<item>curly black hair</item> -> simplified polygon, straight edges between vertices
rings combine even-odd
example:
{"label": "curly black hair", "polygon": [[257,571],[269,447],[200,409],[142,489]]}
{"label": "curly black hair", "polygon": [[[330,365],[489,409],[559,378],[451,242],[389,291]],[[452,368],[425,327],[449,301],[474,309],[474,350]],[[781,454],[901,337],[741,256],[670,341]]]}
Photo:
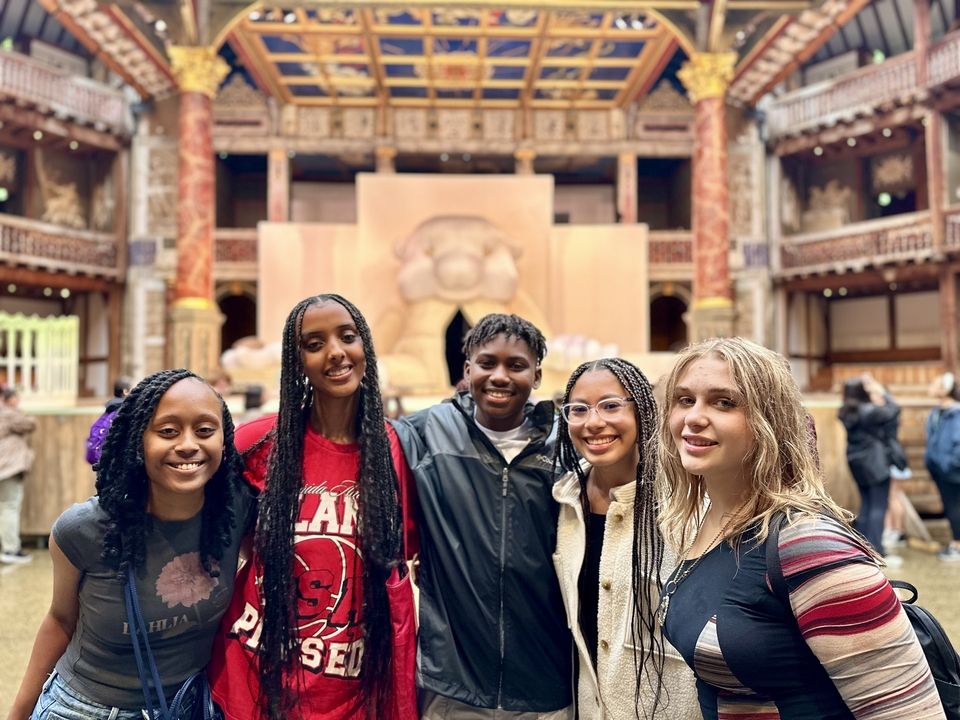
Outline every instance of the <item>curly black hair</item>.
{"label": "curly black hair", "polygon": [[[657,590],[662,589],[661,566],[663,560],[664,542],[657,523],[656,496],[657,463],[656,446],[658,413],[652,387],[643,372],[633,364],[621,358],[606,358],[581,364],[571,375],[563,395],[562,404],[568,403],[573,388],[581,376],[589,372],[608,371],[621,383],[628,397],[632,398],[637,428],[637,445],[640,459],[636,468],[636,493],[634,499],[631,580],[634,604],[630,630],[634,638],[634,662],[636,675],[635,712],[639,719],[641,682],[651,683],[655,690],[654,709],[658,705],[661,693],[664,649],[662,636],[654,618],[656,598],[651,595],[649,579],[655,579]],[[581,459],[570,437],[568,424],[561,412],[558,421],[558,437],[555,461],[563,470],[576,473],[580,486],[580,498],[586,522],[590,520],[587,492],[587,476],[580,464]],[[652,676],[647,663],[652,663]]]}
{"label": "curly black hair", "polygon": [[295,618],[297,588],[292,569],[294,557],[294,527],[299,512],[303,473],[304,437],[315,397],[301,362],[300,340],[303,317],[308,308],[335,301],[349,312],[364,348],[365,370],[360,389],[355,431],[358,440],[360,460],[358,512],[361,555],[363,559],[363,613],[364,651],[357,708],[364,707],[368,717],[373,717],[378,708],[387,707],[392,693],[392,625],[385,583],[393,567],[402,562],[402,517],[400,509],[398,483],[386,430],[371,331],[360,311],[342,296],[325,294],[301,300],[290,312],[283,329],[279,412],[275,428],[245,453],[248,458],[266,442],[270,443],[265,490],[260,502],[255,548],[263,579],[260,588],[263,619],[260,641],[260,703],[269,720],[281,720],[294,712],[295,690],[284,683],[286,678],[295,678],[300,649]]}
{"label": "curly black hair", "polygon": [[[133,388],[117,412],[107,434],[99,461],[94,467],[97,475],[96,488],[100,506],[109,518],[103,544],[102,559],[123,577],[128,568],[139,569],[144,564],[146,540],[151,520],[147,510],[149,480],[144,463],[143,436],[163,395],[177,382],[189,378],[204,382],[200,377],[185,368],[157,372],[145,378]],[[217,566],[230,542],[231,532],[235,522],[232,499],[235,493],[243,492],[241,475],[243,468],[242,460],[234,447],[234,426],[227,405],[221,399],[224,451],[220,466],[205,486],[199,551],[204,569],[212,578],[220,575]]]}
{"label": "curly black hair", "polygon": [[488,314],[480,319],[476,325],[468,332],[463,341],[463,353],[469,359],[475,351],[497,336],[502,334],[507,338],[514,337],[524,340],[537,359],[537,364],[541,363],[547,352],[545,339],[541,331],[534,325],[525,319],[513,314]]}

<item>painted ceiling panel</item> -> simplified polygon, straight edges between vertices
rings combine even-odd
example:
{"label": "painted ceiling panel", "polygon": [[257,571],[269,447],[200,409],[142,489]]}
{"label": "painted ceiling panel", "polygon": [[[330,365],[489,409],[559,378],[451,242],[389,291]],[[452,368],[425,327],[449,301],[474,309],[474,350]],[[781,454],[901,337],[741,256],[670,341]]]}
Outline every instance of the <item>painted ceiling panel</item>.
{"label": "painted ceiling panel", "polygon": [[338,8],[316,9],[270,7],[254,12],[234,30],[253,51],[250,58],[255,70],[283,90],[286,101],[349,106],[352,100],[367,105],[372,96],[389,105],[394,99],[403,105],[443,106],[445,102],[458,106],[469,105],[499,107],[529,103],[546,107],[582,101],[609,108],[624,102],[628,89],[665,64],[662,56],[675,48],[668,30],[640,13],[550,11],[519,9],[403,8]]}

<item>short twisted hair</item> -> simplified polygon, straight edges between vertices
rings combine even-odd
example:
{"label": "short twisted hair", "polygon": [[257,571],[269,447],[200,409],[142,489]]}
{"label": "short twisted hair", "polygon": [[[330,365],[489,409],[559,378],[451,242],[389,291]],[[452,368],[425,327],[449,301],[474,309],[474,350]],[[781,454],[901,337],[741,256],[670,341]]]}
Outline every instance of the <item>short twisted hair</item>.
{"label": "short twisted hair", "polygon": [[463,352],[468,359],[481,347],[497,336],[503,334],[506,338],[515,337],[524,341],[536,358],[537,364],[541,363],[546,354],[546,341],[541,331],[534,325],[528,321],[514,314],[488,314],[480,319],[476,325],[468,332],[463,341]]}

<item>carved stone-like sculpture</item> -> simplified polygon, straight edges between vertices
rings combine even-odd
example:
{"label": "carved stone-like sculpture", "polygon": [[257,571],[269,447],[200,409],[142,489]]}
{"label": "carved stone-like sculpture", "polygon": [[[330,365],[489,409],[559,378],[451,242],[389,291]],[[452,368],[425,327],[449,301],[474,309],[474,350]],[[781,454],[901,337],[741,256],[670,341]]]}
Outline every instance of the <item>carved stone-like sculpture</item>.
{"label": "carved stone-like sculpture", "polygon": [[836,179],[832,179],[823,188],[813,187],[810,190],[808,209],[802,213],[802,232],[821,232],[841,227],[850,221],[849,204],[852,191],[849,187],[840,185]]}
{"label": "carved stone-like sculpture", "polygon": [[35,156],[36,162],[37,177],[43,204],[41,220],[53,224],[78,229],[85,229],[87,224],[82,200],[78,192],[76,183],[68,181],[58,182],[48,171],[45,158],[42,152],[37,152]]}
{"label": "carved stone-like sculpture", "polygon": [[408,237],[397,244],[396,253],[402,264],[397,277],[398,287],[407,306],[391,309],[381,321],[378,340],[390,350],[381,356],[381,379],[386,386],[403,391],[447,393],[450,387],[445,350],[445,332],[458,309],[471,325],[484,315],[493,312],[516,312],[525,316],[546,332],[544,319],[518,286],[519,277],[516,262],[521,250],[505,234],[488,221],[480,217],[438,216],[424,222]]}

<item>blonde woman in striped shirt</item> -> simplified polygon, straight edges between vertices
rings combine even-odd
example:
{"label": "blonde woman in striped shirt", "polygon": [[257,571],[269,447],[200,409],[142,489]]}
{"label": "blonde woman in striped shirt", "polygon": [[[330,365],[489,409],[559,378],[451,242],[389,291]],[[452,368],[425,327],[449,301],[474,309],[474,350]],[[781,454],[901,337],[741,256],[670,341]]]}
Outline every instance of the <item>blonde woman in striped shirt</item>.
{"label": "blonde woman in striped shirt", "polygon": [[[841,720],[916,720],[945,718],[934,682],[915,634],[871,547],[849,525],[850,514],[835,504],[826,493],[811,447],[802,399],[783,356],[740,338],[705,341],[682,352],[665,386],[666,406],[660,424],[660,453],[663,476],[660,520],[665,536],[684,559],[664,585],[657,614],[667,636],[696,674],[700,705],[705,720]],[[771,556],[778,559],[786,591],[783,596],[773,591],[767,567],[769,533],[775,522],[780,534]]]}

